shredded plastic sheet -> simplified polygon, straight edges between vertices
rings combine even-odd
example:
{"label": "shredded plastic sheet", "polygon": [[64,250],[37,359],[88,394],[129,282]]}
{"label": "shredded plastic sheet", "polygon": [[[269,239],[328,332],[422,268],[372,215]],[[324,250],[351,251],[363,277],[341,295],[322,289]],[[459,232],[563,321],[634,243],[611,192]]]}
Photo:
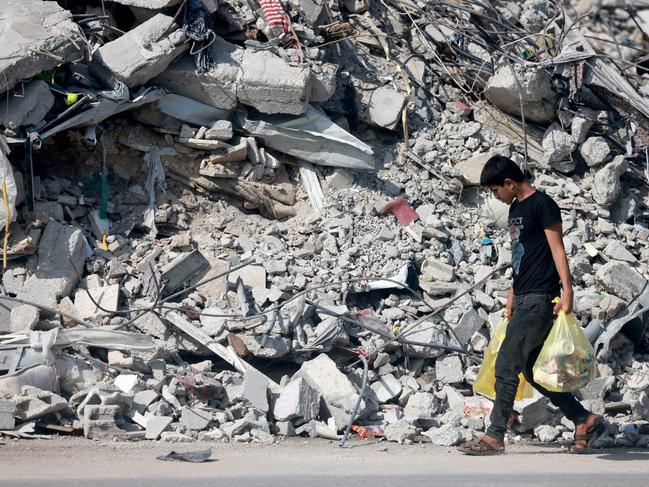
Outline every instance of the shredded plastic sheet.
{"label": "shredded plastic sheet", "polygon": [[227,119],[231,113],[230,111],[219,109],[184,96],[164,92],[159,96],[158,104],[160,109],[163,113],[193,125],[210,127],[215,121]]}
{"label": "shredded plastic sheet", "polygon": [[[495,398],[495,366],[498,353],[506,334],[507,325],[509,321],[504,319],[496,329],[485,353],[483,361],[473,386],[473,391],[478,394],[491,398]],[[532,397],[534,392],[532,387],[525,379],[522,373],[519,376],[519,384],[515,399],[520,400]]]}
{"label": "shredded plastic sheet", "polygon": [[128,99],[128,91],[123,94],[127,96],[126,99],[108,97],[113,93],[97,92],[97,101],[90,103],[88,108],[41,133],[39,138],[44,139],[65,130],[77,127],[84,127],[93,126],[116,114],[135,109],[147,104],[158,102],[160,110],[166,114],[188,123],[197,125],[210,126],[214,121],[228,118],[230,111],[218,109],[186,97],[169,93],[160,88],[143,88],[134,95],[132,99]]}
{"label": "shredded plastic sheet", "polygon": [[171,451],[168,454],[157,456],[156,459],[164,461],[175,461],[195,463],[200,463],[210,461],[210,456],[212,455],[212,451],[209,447],[208,449],[182,452]]}
{"label": "shredded plastic sheet", "polygon": [[322,112],[310,105],[305,115],[297,117],[281,116],[275,115],[256,120],[251,118],[244,112],[237,112],[236,122],[244,131],[253,136],[263,139],[267,146],[289,155],[315,164],[361,170],[375,170],[376,162],[372,148],[349,133],[334,123]]}
{"label": "shredded plastic sheet", "polygon": [[580,324],[572,313],[568,315],[561,310],[533,368],[534,381],[549,391],[558,392],[571,392],[583,387],[598,376],[597,362],[594,349],[585,334]]}
{"label": "shredded plastic sheet", "polygon": [[145,184],[145,188],[149,195],[149,199],[148,206],[144,214],[143,222],[146,227],[150,229],[152,236],[157,235],[157,229],[155,223],[155,211],[156,207],[155,198],[155,185],[157,181],[160,187],[164,192],[166,188],[166,179],[160,156],[166,154],[165,148],[161,150],[155,146],[144,156],[144,160],[148,167],[148,175]]}
{"label": "shredded plastic sheet", "polygon": [[102,97],[98,92],[98,101],[90,103],[90,107],[40,134],[41,139],[45,139],[62,131],[77,127],[84,127],[97,125],[100,122],[116,114],[137,108],[143,105],[157,101],[165,94],[164,90],[153,88],[144,88],[134,95],[132,100],[127,99],[123,100]]}

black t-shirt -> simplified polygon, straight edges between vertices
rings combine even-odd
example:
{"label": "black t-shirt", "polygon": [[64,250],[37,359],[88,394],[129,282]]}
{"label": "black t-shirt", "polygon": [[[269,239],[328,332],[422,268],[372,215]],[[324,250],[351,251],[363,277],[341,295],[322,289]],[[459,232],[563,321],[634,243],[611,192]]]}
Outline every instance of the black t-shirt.
{"label": "black t-shirt", "polygon": [[514,273],[513,287],[515,295],[534,293],[555,293],[559,296],[560,280],[544,230],[551,226],[562,221],[559,207],[549,196],[538,190],[520,202],[515,201],[510,205],[508,223],[510,235],[512,242],[512,265]]}

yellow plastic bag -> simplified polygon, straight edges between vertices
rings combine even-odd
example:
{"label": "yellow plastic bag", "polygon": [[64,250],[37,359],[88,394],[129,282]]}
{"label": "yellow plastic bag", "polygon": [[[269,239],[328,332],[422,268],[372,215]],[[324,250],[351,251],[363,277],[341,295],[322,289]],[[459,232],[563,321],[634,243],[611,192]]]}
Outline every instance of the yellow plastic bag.
{"label": "yellow plastic bag", "polygon": [[561,310],[545,343],[533,368],[534,381],[549,391],[558,392],[571,392],[583,387],[598,376],[597,362],[594,349],[573,314],[567,315]]}
{"label": "yellow plastic bag", "polygon": [[[490,398],[495,398],[495,366],[498,353],[506,334],[506,329],[509,321],[505,318],[496,329],[485,353],[482,364],[473,387],[474,392]],[[519,385],[515,399],[518,400],[533,397],[533,389],[521,373],[519,376]]]}

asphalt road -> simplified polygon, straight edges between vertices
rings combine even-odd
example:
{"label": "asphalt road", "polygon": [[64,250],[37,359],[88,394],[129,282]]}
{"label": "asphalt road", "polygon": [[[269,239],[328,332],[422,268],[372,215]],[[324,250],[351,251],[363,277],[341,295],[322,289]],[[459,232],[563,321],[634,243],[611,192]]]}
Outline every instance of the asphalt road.
{"label": "asphalt road", "polygon": [[[643,486],[649,484],[649,450],[610,450],[579,456],[567,455],[554,446],[518,446],[510,448],[507,455],[496,457],[467,457],[450,448],[442,448],[429,445],[400,445],[384,443],[369,443],[358,440],[348,443],[352,448],[340,449],[334,441],[294,439],[273,445],[255,445],[190,443],[174,444],[151,442],[123,443],[99,443],[77,438],[61,438],[50,440],[7,440],[0,448],[0,485],[14,486],[95,487],[135,486],[178,487],[184,486],[281,487],[296,485],[307,487],[333,487],[365,485],[375,487],[408,485],[471,486],[538,486],[549,487],[568,486],[609,487]],[[212,447],[212,461],[199,464],[158,461],[155,457],[173,450],[183,451]]]}

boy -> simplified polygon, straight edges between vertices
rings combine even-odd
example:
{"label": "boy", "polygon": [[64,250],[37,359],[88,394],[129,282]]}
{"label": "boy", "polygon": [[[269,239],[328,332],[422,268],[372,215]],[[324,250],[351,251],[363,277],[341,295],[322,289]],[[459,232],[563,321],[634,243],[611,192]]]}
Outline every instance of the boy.
{"label": "boy", "polygon": [[[522,371],[528,382],[560,409],[567,418],[575,423],[575,443],[569,448],[569,453],[583,453],[606,429],[601,417],[587,411],[576,399],[572,393],[557,393],[548,391],[533,381],[532,367],[553,324],[553,315],[561,310],[571,314],[573,307],[573,293],[568,262],[563,244],[561,215],[558,205],[547,195],[531,186],[516,163],[504,156],[494,156],[488,160],[481,174],[481,186],[488,187],[498,200],[510,205],[508,222],[512,245],[513,281],[504,313],[510,321],[496,361],[495,372],[496,381],[494,406],[490,418],[491,424],[483,437],[459,447],[460,451],[472,455],[491,455],[504,453],[504,437],[519,382],[518,375]],[[560,294],[561,287],[563,291],[560,301],[554,307],[551,300]]]}

